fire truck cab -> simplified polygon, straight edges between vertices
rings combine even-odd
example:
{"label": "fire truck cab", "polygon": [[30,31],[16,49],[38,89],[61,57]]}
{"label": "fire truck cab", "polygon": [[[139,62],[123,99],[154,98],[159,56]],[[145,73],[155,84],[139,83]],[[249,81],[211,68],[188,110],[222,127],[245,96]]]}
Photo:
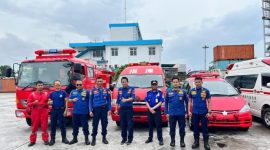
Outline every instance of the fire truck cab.
{"label": "fire truck cab", "polygon": [[[211,109],[212,113],[208,119],[209,120],[208,127],[236,127],[242,130],[247,131],[252,125],[252,116],[250,110],[250,108],[243,97],[238,92],[235,88],[224,79],[220,77],[218,73],[199,72],[194,74],[187,78],[183,86],[188,92],[190,89],[195,87],[194,82],[195,77],[202,77],[203,81],[203,85],[202,86],[206,88],[210,91],[212,104]],[[190,122],[190,126],[192,130],[192,122]]]}
{"label": "fire truck cab", "polygon": [[[66,91],[69,94],[71,90],[76,88],[74,84],[76,80],[81,79],[83,82],[83,87],[90,90],[95,86],[95,79],[99,76],[105,80],[104,85],[105,87],[109,87],[113,74],[112,72],[105,70],[97,68],[94,61],[79,59],[73,55],[77,52],[73,49],[69,48],[60,50],[59,49],[39,50],[35,50],[36,57],[35,59],[23,61],[19,66],[18,76],[16,79],[16,108],[15,113],[16,117],[21,118],[26,118],[27,125],[31,125],[31,119],[30,114],[28,114],[26,110],[27,104],[27,99],[30,94],[35,90],[35,83],[39,80],[44,82],[44,90],[49,93],[54,91],[53,82],[56,80],[60,80],[62,84],[62,89]],[[72,103],[70,102],[68,106],[68,117],[72,117]]]}
{"label": "fire truck cab", "polygon": [[[122,87],[121,82],[121,78],[123,77],[127,77],[129,81],[129,86],[131,86],[135,88],[135,99],[133,103],[134,118],[134,122],[145,122],[149,121],[147,115],[148,109],[144,100],[145,97],[147,92],[152,89],[151,88],[151,81],[153,80],[157,80],[158,82],[159,89],[165,94],[166,90],[165,77],[162,69],[159,63],[148,63],[144,62],[142,63],[136,63],[128,64],[127,68],[126,68],[121,72],[114,89],[112,95],[112,112],[114,112],[116,108],[116,104],[118,93],[118,88]],[[120,118],[119,114],[112,113],[112,120],[115,121],[118,126],[120,125]],[[164,126],[168,125],[167,124],[167,118],[165,114],[164,113],[164,106],[163,104],[161,109],[162,113],[162,121]]]}

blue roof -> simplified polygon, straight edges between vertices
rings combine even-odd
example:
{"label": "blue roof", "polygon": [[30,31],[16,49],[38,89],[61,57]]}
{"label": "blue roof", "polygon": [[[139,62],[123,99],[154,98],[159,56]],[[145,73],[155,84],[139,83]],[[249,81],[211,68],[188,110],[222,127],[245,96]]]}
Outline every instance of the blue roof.
{"label": "blue roof", "polygon": [[128,41],[108,41],[92,43],[93,42],[83,43],[69,43],[69,46],[73,48],[80,47],[86,47],[103,46],[127,46],[131,45],[129,46],[136,45],[161,45],[163,41],[160,39],[156,39],[152,40],[144,40]]}
{"label": "blue roof", "polygon": [[137,27],[140,25],[137,23],[117,23],[113,24],[109,24],[109,26],[110,28],[115,27]]}

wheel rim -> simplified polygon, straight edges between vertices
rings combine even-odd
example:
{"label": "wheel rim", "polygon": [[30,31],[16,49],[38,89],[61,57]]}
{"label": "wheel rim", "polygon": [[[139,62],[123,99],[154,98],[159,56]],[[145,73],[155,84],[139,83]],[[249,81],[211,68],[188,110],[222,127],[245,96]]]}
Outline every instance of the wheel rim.
{"label": "wheel rim", "polygon": [[266,112],[264,118],[265,122],[267,126],[270,126],[270,112]]}

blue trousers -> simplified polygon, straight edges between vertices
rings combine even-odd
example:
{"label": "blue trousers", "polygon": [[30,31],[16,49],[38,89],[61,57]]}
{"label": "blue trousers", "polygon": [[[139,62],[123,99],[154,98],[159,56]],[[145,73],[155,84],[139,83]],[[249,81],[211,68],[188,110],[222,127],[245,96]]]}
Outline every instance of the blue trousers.
{"label": "blue trousers", "polygon": [[170,114],[169,119],[170,131],[170,135],[172,139],[175,139],[175,134],[176,126],[177,122],[179,126],[179,131],[180,137],[184,137],[185,135],[185,115],[179,115],[171,116]]}
{"label": "blue trousers", "polygon": [[108,117],[108,109],[107,105],[103,105],[105,106],[95,107],[93,109],[93,113],[94,115],[92,125],[93,126],[92,135],[93,136],[95,137],[96,136],[98,132],[97,129],[98,131],[99,120],[101,120],[102,129],[102,133],[100,133],[104,136],[108,135],[107,134]]}
{"label": "blue trousers", "polygon": [[157,136],[159,141],[163,141],[162,132],[162,122],[161,111],[159,110],[155,110],[156,112],[157,113],[153,114],[149,111],[148,112],[148,117],[149,133],[149,138],[153,139],[153,133],[154,125],[156,125],[157,131]]}
{"label": "blue trousers", "polygon": [[200,121],[201,123],[201,124],[203,135],[204,140],[208,140],[209,135],[208,134],[208,118],[206,117],[206,113],[202,114],[194,114],[193,112],[192,117],[192,123],[194,127],[194,137],[195,141],[196,139],[198,140],[200,135],[199,126]]}
{"label": "blue trousers", "polygon": [[66,124],[64,114],[64,108],[62,109],[52,109],[51,114],[51,139],[55,139],[56,132],[57,122],[59,123],[59,128],[60,126],[62,138],[66,137]]}
{"label": "blue trousers", "polygon": [[133,123],[134,125],[133,120],[133,108],[131,107],[120,107],[120,123],[122,131],[121,132],[122,139],[126,141],[127,139],[131,142],[133,139]]}
{"label": "blue trousers", "polygon": [[81,123],[81,127],[82,125],[84,135],[87,136],[89,135],[89,131],[88,127],[89,129],[88,122],[88,114],[73,114],[72,122],[73,124],[73,136],[76,137],[78,136],[79,130],[79,126]]}

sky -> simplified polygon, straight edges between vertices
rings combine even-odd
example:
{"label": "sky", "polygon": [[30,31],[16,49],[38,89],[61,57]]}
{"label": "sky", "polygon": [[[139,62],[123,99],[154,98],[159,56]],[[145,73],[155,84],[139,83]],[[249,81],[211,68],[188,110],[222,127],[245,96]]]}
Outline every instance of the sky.
{"label": "sky", "polygon": [[[204,69],[204,50],[201,48],[206,44],[210,47],[207,51],[207,66],[213,61],[213,48],[217,45],[224,45],[255,44],[255,57],[263,57],[263,33],[261,0],[175,0],[126,0],[127,22],[138,22],[144,39],[163,39],[162,63],[168,63],[187,64],[188,69],[195,70]],[[11,65],[16,62],[20,62],[25,59],[30,59],[34,58],[34,50],[38,49],[61,48],[67,48],[69,43],[97,41],[109,40],[109,23],[123,23],[125,17],[124,4],[124,0],[48,0],[44,1],[36,0],[0,0],[0,65]]]}

